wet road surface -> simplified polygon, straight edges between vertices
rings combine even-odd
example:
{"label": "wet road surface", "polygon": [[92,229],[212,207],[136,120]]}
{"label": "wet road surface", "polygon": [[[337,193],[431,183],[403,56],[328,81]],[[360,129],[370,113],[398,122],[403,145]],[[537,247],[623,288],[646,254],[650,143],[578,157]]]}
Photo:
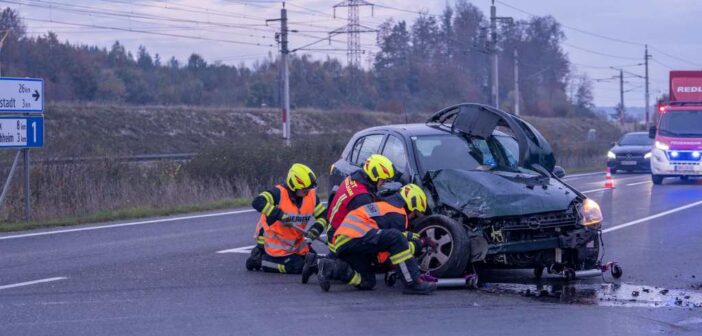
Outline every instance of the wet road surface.
{"label": "wet road surface", "polygon": [[247,272],[243,266],[257,215],[245,209],[224,213],[116,223],[0,235],[0,335],[355,335],[359,334],[418,335],[636,335],[702,335],[702,264],[697,257],[702,255],[702,180],[686,182],[667,179],[662,186],[651,185],[649,175],[615,174],[616,190],[602,190],[603,175],[574,176],[565,180],[599,203],[605,216],[604,230],[605,260],[616,260],[624,267],[624,276],[616,282],[609,276],[584,279],[567,284],[555,277],[536,282],[527,271],[492,271],[481,279],[487,283],[479,290],[447,289],[428,297],[405,296],[396,288],[386,288],[381,281],[374,292],[362,292],[340,285],[333,286],[331,293],[322,293],[313,277],[309,285],[300,285],[298,276]]}

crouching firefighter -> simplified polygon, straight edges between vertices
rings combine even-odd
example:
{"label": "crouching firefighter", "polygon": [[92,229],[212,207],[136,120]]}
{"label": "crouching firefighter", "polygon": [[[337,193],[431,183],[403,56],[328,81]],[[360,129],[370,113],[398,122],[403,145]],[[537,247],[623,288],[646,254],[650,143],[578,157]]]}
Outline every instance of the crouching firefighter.
{"label": "crouching firefighter", "polygon": [[409,220],[425,212],[427,207],[426,195],[420,187],[414,184],[409,184],[402,187],[398,193],[383,200],[366,205],[350,212],[335,232],[331,245],[336,254],[336,259],[321,259],[319,263],[318,281],[324,291],[330,290],[330,280],[340,280],[359,289],[369,290],[374,288],[376,282],[373,265],[379,252],[389,252],[389,258],[404,285],[404,294],[431,294],[436,288],[435,283],[424,282],[420,278],[420,269],[413,255],[418,248],[426,248],[425,243],[408,231]]}
{"label": "crouching firefighter", "polygon": [[[316,191],[316,177],[310,168],[302,164],[296,163],[290,169],[284,184],[279,185],[258,195],[252,202],[252,207],[261,213],[255,232],[256,244],[246,262],[246,269],[251,270],[261,270],[269,272],[300,274],[302,270],[306,254],[310,253],[311,249],[305,238],[314,240],[326,229],[326,208],[319,201]],[[314,224],[308,229],[308,225],[315,218]]]}
{"label": "crouching firefighter", "polygon": [[[333,237],[335,231],[341,224],[343,220],[349,212],[363,206],[379,200],[378,191],[381,186],[386,182],[394,178],[396,170],[391,160],[384,156],[379,154],[373,154],[366,159],[361,169],[354,172],[345,178],[338,187],[337,191],[329,199],[327,217],[329,225],[327,237]],[[302,283],[306,284],[310,276],[316,272],[318,260],[316,254],[311,253],[306,256],[305,265],[302,272]],[[334,254],[330,253],[327,257],[334,258]]]}

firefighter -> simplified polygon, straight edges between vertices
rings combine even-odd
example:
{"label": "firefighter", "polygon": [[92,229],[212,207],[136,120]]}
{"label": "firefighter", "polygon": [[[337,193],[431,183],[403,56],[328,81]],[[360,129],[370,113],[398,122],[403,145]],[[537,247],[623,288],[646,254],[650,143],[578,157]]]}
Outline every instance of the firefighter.
{"label": "firefighter", "polygon": [[436,288],[435,284],[422,281],[418,264],[413,256],[416,250],[430,246],[427,238],[421,239],[409,232],[409,221],[425,212],[427,208],[426,195],[420,187],[414,184],[409,184],[402,187],[398,193],[383,200],[368,204],[350,212],[335,232],[331,242],[331,248],[338,255],[336,259],[320,259],[317,277],[320,285],[324,291],[330,290],[330,280],[340,280],[359,289],[369,290],[375,287],[375,273],[372,266],[379,252],[390,252],[389,259],[396,269],[404,288],[403,294],[431,294]]}
{"label": "firefighter", "polygon": [[[348,212],[378,200],[378,190],[385,182],[394,178],[396,171],[394,166],[388,158],[379,154],[373,154],[366,159],[361,170],[357,170],[345,178],[339,186],[336,192],[328,203],[328,220],[329,226],[327,237],[333,237],[334,231],[341,223]],[[302,273],[302,284],[307,283],[309,278],[317,269],[316,265],[318,263],[316,254],[311,253],[306,256],[305,264]],[[333,252],[327,257],[334,258]]]}
{"label": "firefighter", "polygon": [[[255,232],[256,244],[246,262],[246,269],[251,270],[263,270],[268,272],[289,273],[297,274],[301,273],[305,257],[312,250],[304,238],[315,240],[326,228],[326,208],[320,203],[316,193],[316,176],[309,167],[299,163],[294,163],[288,172],[285,182],[259,194],[252,202],[252,207],[261,213]],[[308,230],[306,229],[313,218],[314,222]]]}

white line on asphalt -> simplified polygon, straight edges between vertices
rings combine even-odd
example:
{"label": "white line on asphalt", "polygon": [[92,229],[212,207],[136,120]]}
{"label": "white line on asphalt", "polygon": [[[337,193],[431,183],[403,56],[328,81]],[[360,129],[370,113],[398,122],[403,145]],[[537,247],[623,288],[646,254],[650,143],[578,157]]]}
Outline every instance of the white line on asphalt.
{"label": "white line on asphalt", "polygon": [[43,232],[24,234],[15,235],[0,237],[0,240],[4,240],[24,238],[30,237],[50,235],[75,232],[87,231],[104,229],[124,227],[148,224],[194,219],[213,217],[246,213],[256,211],[253,209],[249,209],[247,210],[243,210],[209,214],[196,215],[176,217],[142,221],[116,224],[99,226],[80,228],[63,230]]}
{"label": "white line on asphalt", "polygon": [[598,188],[600,189],[596,189],[584,191],[580,192],[584,194],[595,192],[606,190],[610,189],[608,188]]}
{"label": "white line on asphalt", "polygon": [[688,209],[697,206],[702,205],[702,200],[697,202],[693,203],[683,206],[676,208],[650,216],[612,227],[602,230],[603,233],[607,233],[631,226],[639,224],[645,222],[674,213]]}
{"label": "white line on asphalt", "polygon": [[627,184],[627,186],[632,186],[644,184],[649,184],[653,182],[649,181],[641,181],[643,182],[639,182]]}
{"label": "white line on asphalt", "polygon": [[604,174],[603,172],[596,172],[592,173],[587,173],[579,174],[567,175],[563,178],[566,179],[577,179],[589,176],[601,175],[605,175]]}
{"label": "white line on asphalt", "polygon": [[216,252],[217,253],[234,253],[249,254],[252,248],[256,246],[254,245],[249,245],[251,246],[246,246],[232,249],[224,250]]}
{"label": "white line on asphalt", "polygon": [[19,283],[7,285],[0,286],[0,290],[25,286],[56,281],[69,279],[66,277],[53,277],[55,278],[50,278],[38,280]]}

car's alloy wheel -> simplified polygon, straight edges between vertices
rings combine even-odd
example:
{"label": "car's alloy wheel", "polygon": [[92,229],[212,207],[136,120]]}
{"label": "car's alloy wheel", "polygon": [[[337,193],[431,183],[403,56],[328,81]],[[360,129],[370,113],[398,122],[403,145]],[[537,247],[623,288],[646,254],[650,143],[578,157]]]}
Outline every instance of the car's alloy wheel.
{"label": "car's alloy wheel", "polygon": [[436,225],[432,225],[420,231],[420,235],[425,236],[433,240],[437,245],[436,250],[429,253],[426,253],[420,261],[420,266],[422,270],[432,272],[436,270],[447,263],[453,250],[453,238],[450,232],[441,226]]}

